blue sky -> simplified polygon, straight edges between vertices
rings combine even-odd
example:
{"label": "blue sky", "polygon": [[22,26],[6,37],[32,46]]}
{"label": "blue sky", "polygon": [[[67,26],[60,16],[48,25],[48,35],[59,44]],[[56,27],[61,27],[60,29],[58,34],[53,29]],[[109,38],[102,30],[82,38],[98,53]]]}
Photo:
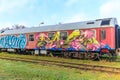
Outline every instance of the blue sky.
{"label": "blue sky", "polygon": [[103,18],[112,17],[116,17],[119,23],[120,23],[120,0],[0,0],[0,29],[8,27],[12,27],[12,25],[17,24],[21,25],[25,25],[26,27],[39,26],[40,23],[43,22],[45,23],[42,25],[49,25],[58,24],[59,22],[64,23],[74,22],[90,20],[98,19]]}

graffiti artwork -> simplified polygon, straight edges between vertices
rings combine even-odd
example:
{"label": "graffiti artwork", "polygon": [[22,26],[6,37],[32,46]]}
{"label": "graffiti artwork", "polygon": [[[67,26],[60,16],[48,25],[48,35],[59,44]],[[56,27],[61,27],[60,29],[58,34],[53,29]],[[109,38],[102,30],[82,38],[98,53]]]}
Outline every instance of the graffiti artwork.
{"label": "graffiti artwork", "polygon": [[55,32],[51,40],[48,35],[49,34],[40,33],[37,38],[38,42],[37,45],[37,47],[43,49],[43,48],[46,49],[58,49],[56,50],[60,49],[73,50],[86,50],[84,51],[89,50],[93,51],[95,50],[99,50],[100,48],[100,44],[101,44],[95,37],[95,30],[83,30],[85,31],[78,30],[74,30],[72,33],[67,36],[66,40],[62,40],[60,37],[60,33],[59,31]]}
{"label": "graffiti artwork", "polygon": [[0,40],[0,47],[3,48],[21,48],[21,49],[25,48],[26,44],[27,40],[26,42],[26,38],[25,34],[22,34],[18,36],[10,35],[6,36],[2,36]]}

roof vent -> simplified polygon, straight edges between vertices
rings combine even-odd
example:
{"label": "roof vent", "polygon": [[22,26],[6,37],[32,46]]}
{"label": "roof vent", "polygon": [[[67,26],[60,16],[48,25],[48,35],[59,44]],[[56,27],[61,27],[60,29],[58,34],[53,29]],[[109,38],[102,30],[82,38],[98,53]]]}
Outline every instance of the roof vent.
{"label": "roof vent", "polygon": [[87,22],[87,24],[94,24],[94,22]]}

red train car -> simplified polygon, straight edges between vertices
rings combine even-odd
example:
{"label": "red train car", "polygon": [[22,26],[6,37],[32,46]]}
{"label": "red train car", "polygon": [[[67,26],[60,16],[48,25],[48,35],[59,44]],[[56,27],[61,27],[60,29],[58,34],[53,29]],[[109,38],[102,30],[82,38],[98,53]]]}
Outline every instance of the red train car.
{"label": "red train car", "polygon": [[13,49],[17,51],[23,51],[21,50],[30,51],[35,51],[35,54],[46,54],[62,52],[64,56],[69,57],[76,57],[80,58],[84,56],[92,58],[96,56],[99,56],[105,54],[114,55],[116,50],[118,52],[119,52],[120,42],[120,29],[117,23],[116,18],[107,18],[103,19],[100,19],[88,21],[79,22],[62,24],[55,25],[51,25],[36,27],[20,29],[10,30],[2,31],[0,35],[0,48],[2,49],[6,49],[10,50]]}

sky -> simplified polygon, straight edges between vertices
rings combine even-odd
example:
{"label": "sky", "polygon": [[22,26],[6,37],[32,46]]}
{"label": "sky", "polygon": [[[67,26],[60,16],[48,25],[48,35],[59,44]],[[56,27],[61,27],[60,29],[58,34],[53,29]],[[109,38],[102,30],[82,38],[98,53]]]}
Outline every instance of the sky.
{"label": "sky", "polygon": [[[120,0],[0,0],[0,29],[7,28],[5,27],[10,27],[10,28],[14,25],[23,25],[27,27],[37,27],[43,25],[52,25],[62,23],[66,23],[77,22],[91,20],[99,19],[104,18],[109,18],[113,17],[117,18],[119,24],[120,26]],[[42,22],[44,22],[44,24],[39,24]]]}

